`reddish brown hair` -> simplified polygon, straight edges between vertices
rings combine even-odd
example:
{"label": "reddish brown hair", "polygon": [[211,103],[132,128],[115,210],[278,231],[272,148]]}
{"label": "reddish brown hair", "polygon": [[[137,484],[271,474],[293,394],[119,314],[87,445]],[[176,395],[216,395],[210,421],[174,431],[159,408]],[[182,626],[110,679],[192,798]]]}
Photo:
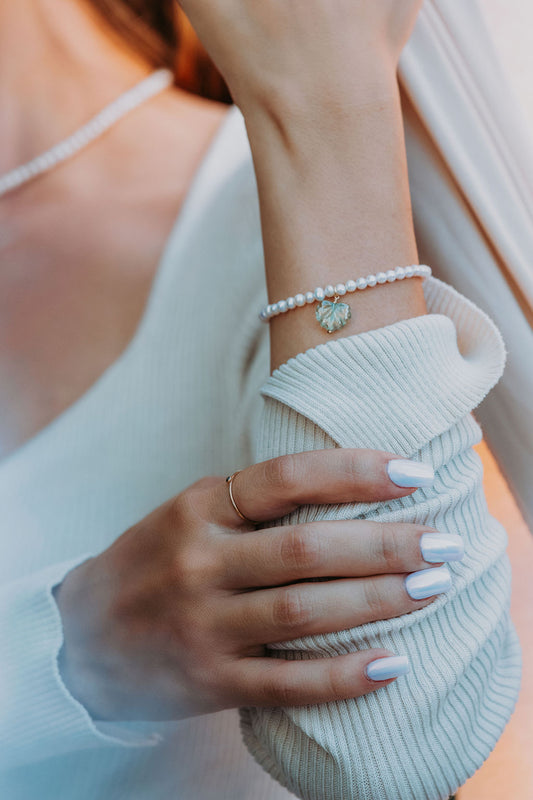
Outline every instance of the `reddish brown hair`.
{"label": "reddish brown hair", "polygon": [[154,67],[170,67],[175,71],[177,85],[187,90],[206,97],[229,103],[231,99],[225,83],[196,36],[189,22],[175,0],[88,0],[105,22],[130,47]]}

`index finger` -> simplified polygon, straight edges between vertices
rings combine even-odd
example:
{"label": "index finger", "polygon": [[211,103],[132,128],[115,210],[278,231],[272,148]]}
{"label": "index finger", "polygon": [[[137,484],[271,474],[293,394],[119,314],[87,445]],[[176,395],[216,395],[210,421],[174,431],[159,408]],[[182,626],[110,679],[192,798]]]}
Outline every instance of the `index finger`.
{"label": "index finger", "polygon": [[[431,485],[435,476],[432,466],[424,462],[409,460],[387,451],[356,448],[330,448],[281,456],[248,467],[236,474],[231,485],[233,498],[243,516],[258,523],[279,518],[291,512],[301,505],[383,501],[409,495],[419,487]],[[227,482],[222,480],[211,491],[207,502],[211,519],[226,527],[239,528],[251,526],[239,517],[232,505]],[[389,462],[396,462],[391,468]],[[409,485],[399,486],[399,482]]]}

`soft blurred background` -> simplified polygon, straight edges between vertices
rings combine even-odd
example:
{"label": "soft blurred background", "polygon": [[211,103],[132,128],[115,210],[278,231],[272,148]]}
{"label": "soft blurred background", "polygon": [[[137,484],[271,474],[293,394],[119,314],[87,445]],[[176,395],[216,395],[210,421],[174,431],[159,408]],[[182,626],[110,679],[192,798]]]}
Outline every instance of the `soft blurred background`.
{"label": "soft blurred background", "polygon": [[[485,470],[484,485],[490,511],[505,527],[509,536],[509,553],[513,570],[512,616],[522,643],[524,664],[522,692],[515,713],[492,754],[482,767],[457,794],[457,800],[533,800],[533,581],[531,575],[533,564],[533,533],[528,530],[507,486],[486,445],[483,441],[476,449],[483,461]],[[525,124],[530,134],[533,148],[533,49],[530,44],[533,31],[533,4],[528,0],[479,0],[498,51],[511,88],[522,108]]]}

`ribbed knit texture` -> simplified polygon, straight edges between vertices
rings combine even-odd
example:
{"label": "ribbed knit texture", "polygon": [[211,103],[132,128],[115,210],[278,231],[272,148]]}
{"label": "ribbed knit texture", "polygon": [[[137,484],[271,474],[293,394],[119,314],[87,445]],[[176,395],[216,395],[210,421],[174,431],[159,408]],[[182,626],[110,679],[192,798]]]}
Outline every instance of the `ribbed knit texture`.
{"label": "ribbed knit texture", "polygon": [[[56,659],[62,643],[61,619],[51,590],[74,565],[98,553],[157,506],[206,474],[223,476],[256,460],[287,452],[338,445],[372,446],[434,462],[437,482],[400,502],[302,509],[297,518],[345,515],[389,519],[413,519],[466,536],[467,558],[454,567],[454,593],[423,612],[341,634],[309,639],[271,652],[277,657],[302,658],[380,642],[412,657],[413,673],[360,701],[308,709],[246,712],[244,728],[248,745],[262,766],[301,795],[328,800],[352,798],[410,800],[443,798],[483,761],[508,717],[518,690],[519,655],[508,615],[509,579],[504,530],[488,516],[481,488],[481,465],[471,446],[481,434],[469,413],[498,379],[504,363],[503,344],[491,321],[464,297],[433,278],[423,285],[432,315],[323,344],[292,360],[269,377],[268,327],[256,318],[266,298],[257,191],[242,115],[234,108],[202,167],[168,243],[143,318],[129,347],[84,395],[40,433],[0,463],[0,499],[3,553],[0,563],[0,791],[1,800],[285,800],[292,796],[251,758],[242,741],[237,709],[162,725],[127,726],[95,723],[63,684]],[[197,305],[184,300],[184,286],[210,313],[200,319]]]}
{"label": "ribbed knit texture", "polygon": [[[11,747],[0,748],[0,770],[15,766],[19,759],[18,744],[22,752],[22,762],[28,749],[39,760],[95,746],[95,739],[101,739],[103,744],[117,744],[117,740],[104,731],[100,733],[85,709],[71,697],[61,680],[56,656],[63,641],[62,627],[52,595],[52,587],[58,584],[69,570],[82,560],[84,556],[74,561],[58,564],[43,570],[39,575],[21,579],[0,592],[0,641],[9,642],[9,647],[2,652],[2,679],[0,686],[5,693],[18,687],[30,698],[37,700],[39,706],[32,712],[32,729],[27,729],[27,721],[19,703],[12,701],[25,699],[21,696],[9,697],[0,695],[0,707],[3,712],[2,726],[10,731]],[[143,746],[156,744],[159,740],[159,734],[143,735],[126,727],[117,732],[123,744]]]}
{"label": "ribbed knit texture", "polygon": [[283,364],[263,385],[265,404],[255,453],[258,461],[287,453],[337,446],[383,449],[431,463],[437,475],[434,484],[407,497],[385,502],[302,507],[282,520],[284,524],[320,519],[365,519],[423,524],[464,537],[466,552],[464,561],[450,564],[454,588],[427,607],[410,614],[327,635],[311,636],[271,646],[273,657],[292,659],[327,657],[381,646],[410,657],[411,673],[384,688],[358,699],[301,708],[240,710],[244,740],[257,761],[279,781],[304,800],[445,800],[478,768],[491,751],[514,707],[519,683],[520,658],[518,642],[509,615],[510,576],[505,529],[488,512],[482,488],[482,462],[471,447],[482,439],[481,429],[471,413],[504,371],[505,351],[500,334],[485,314],[451,287],[431,277],[423,284],[429,314],[315,347]]}

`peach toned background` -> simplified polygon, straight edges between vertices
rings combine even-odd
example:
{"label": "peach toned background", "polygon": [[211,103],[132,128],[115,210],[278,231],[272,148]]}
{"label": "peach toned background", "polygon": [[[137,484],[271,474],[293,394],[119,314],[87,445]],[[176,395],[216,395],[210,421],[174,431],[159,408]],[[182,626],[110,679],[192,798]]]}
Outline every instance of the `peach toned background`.
{"label": "peach toned background", "polygon": [[[485,464],[484,486],[490,511],[505,527],[509,536],[509,553],[513,570],[513,592],[511,613],[522,643],[524,664],[522,691],[515,713],[492,754],[482,767],[457,793],[457,800],[533,800],[533,534],[529,531],[487,446],[483,441],[476,449]],[[494,40],[499,50],[503,67],[524,113],[524,121],[530,131],[533,148],[533,49],[531,45],[531,32],[533,28],[533,4],[527,0],[479,0]]]}
{"label": "peach toned background", "polygon": [[484,462],[484,487],[490,511],[506,528],[509,538],[508,552],[511,560],[513,572],[513,589],[511,614],[518,631],[523,650],[524,670],[521,694],[514,714],[492,754],[482,767],[457,793],[457,800],[533,800],[533,794],[533,623],[533,539],[486,444],[483,442],[475,448]]}

